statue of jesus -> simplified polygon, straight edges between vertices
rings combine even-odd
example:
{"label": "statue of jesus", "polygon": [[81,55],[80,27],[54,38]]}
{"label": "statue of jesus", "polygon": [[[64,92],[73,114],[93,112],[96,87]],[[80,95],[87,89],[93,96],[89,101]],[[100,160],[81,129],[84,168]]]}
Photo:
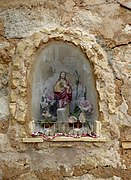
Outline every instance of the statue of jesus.
{"label": "statue of jesus", "polygon": [[58,108],[63,108],[72,101],[72,88],[69,82],[66,78],[66,72],[62,71],[63,72],[60,72],[59,78],[55,84],[54,87],[53,92],[54,90],[54,99],[56,100]]}

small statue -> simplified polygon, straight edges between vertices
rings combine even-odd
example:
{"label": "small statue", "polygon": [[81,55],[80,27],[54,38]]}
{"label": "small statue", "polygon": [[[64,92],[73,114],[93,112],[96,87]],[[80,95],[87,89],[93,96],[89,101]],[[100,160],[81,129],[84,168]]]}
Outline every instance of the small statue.
{"label": "small statue", "polygon": [[59,108],[63,108],[72,101],[72,88],[69,82],[66,78],[66,74],[63,70],[60,74],[59,78],[56,83],[54,87],[54,98],[57,102],[58,109]]}

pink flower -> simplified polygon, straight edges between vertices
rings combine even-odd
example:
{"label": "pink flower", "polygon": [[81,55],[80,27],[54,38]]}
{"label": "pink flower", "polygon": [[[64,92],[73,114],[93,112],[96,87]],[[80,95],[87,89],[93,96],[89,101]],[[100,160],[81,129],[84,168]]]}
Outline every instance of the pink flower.
{"label": "pink flower", "polygon": [[91,103],[87,100],[81,100],[80,102],[80,106],[83,107],[88,107]]}
{"label": "pink flower", "polygon": [[79,102],[79,106],[81,110],[85,111],[88,115],[92,113],[93,111],[93,106],[90,102],[89,100],[82,100]]}

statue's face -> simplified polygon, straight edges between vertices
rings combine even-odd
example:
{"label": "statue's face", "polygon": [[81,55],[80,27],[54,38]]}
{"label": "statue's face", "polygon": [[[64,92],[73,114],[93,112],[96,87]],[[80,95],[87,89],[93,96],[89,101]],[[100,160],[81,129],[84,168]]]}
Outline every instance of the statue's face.
{"label": "statue's face", "polygon": [[66,76],[65,72],[62,72],[60,76],[63,80]]}

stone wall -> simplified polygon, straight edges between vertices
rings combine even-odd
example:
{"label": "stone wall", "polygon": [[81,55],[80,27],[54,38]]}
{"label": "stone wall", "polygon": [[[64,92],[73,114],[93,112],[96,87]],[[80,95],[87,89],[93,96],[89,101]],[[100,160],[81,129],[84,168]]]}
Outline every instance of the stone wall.
{"label": "stone wall", "polygon": [[[130,161],[131,157],[131,136],[131,90],[131,50],[130,46],[131,38],[130,13],[130,2],[126,1],[109,0],[96,0],[92,1],[86,0],[38,0],[22,1],[12,0],[9,2],[5,0],[1,0],[0,5],[0,179],[18,179],[22,180],[29,179],[59,180],[66,179],[102,179],[115,180],[122,179],[126,180],[130,179],[131,163]],[[46,141],[43,143],[22,143],[22,137],[30,137],[31,132],[30,128],[31,116],[31,99],[30,95],[31,91],[31,76],[33,69],[33,65],[37,51],[53,40],[68,42],[78,46],[89,60],[93,67],[96,89],[98,93],[99,113],[99,120],[102,125],[102,135],[106,138],[106,142],[50,142]]]}

